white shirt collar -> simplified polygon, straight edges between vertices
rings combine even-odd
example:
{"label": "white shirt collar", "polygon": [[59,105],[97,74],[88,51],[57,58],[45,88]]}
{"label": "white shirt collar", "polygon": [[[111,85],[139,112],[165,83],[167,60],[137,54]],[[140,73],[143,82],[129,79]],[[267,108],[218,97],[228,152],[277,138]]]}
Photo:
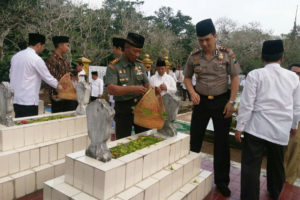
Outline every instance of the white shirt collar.
{"label": "white shirt collar", "polygon": [[266,65],[265,64],[265,68],[272,68],[277,67],[281,67],[279,63],[271,63]]}

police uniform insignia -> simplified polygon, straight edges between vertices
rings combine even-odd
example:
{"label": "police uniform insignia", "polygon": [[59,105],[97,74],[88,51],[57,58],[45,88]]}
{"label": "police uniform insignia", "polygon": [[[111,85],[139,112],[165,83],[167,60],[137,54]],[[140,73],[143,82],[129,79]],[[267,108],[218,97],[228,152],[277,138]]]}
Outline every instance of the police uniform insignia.
{"label": "police uniform insignia", "polygon": [[122,70],[119,70],[119,74],[122,74],[123,73]]}
{"label": "police uniform insignia", "polygon": [[232,57],[233,63],[237,63],[237,61],[235,57],[234,56]]}
{"label": "police uniform insignia", "polygon": [[221,52],[218,56],[218,58],[219,60],[223,60],[224,57],[222,53]]}
{"label": "police uniform insignia", "polygon": [[200,63],[199,59],[201,59],[197,56],[193,58],[195,66],[196,65]]}

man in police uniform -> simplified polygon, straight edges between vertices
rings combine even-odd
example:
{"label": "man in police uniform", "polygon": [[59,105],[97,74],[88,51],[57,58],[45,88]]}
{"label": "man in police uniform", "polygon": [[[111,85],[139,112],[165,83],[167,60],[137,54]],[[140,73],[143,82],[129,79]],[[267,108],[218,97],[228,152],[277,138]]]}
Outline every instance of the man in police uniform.
{"label": "man in police uniform", "polygon": [[[230,196],[231,192],[228,187],[229,181],[230,160],[229,141],[229,130],[232,118],[231,117],[234,110],[235,100],[239,85],[238,75],[240,72],[240,67],[231,49],[219,46],[216,43],[217,36],[215,28],[211,19],[207,19],[197,23],[196,30],[198,39],[201,49],[191,53],[186,64],[184,71],[184,82],[194,104],[192,116],[190,133],[191,135],[190,145],[191,151],[200,152],[205,132],[210,118],[212,118],[214,126],[214,177],[217,187],[223,196]],[[196,85],[195,90],[192,84],[192,77],[195,73],[196,81]],[[231,78],[231,91],[228,90],[228,74]]]}
{"label": "man in police uniform", "polygon": [[144,43],[144,37],[138,34],[132,33],[128,33],[124,46],[124,51],[122,55],[119,59],[115,59],[108,67],[106,72],[105,85],[107,86],[109,94],[114,96],[115,102],[115,107],[116,135],[117,139],[123,138],[131,135],[132,126],[134,126],[135,133],[139,133],[147,130],[147,129],[136,125],[133,123],[134,119],[132,107],[136,105],[140,98],[145,94],[147,90],[150,86],[149,81],[145,74],[145,69],[143,63],[137,59],[141,53]]}

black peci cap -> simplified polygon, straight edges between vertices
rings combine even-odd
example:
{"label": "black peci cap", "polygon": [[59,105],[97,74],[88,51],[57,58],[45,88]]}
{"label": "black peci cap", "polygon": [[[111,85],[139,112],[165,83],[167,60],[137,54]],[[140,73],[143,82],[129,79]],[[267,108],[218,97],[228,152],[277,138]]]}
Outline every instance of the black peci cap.
{"label": "black peci cap", "polygon": [[281,40],[266,40],[268,41],[264,41],[262,49],[262,55],[272,55],[279,54],[284,52],[283,43],[283,41]]}
{"label": "black peci cap", "polygon": [[30,33],[28,34],[29,40],[29,45],[34,45],[38,43],[45,44],[46,39],[45,36],[38,33]]}
{"label": "black peci cap", "polygon": [[198,36],[202,37],[207,35],[211,33],[212,34],[214,35],[216,32],[215,27],[211,19],[206,19],[201,21],[196,24],[196,30],[197,36]]}
{"label": "black peci cap", "polygon": [[160,58],[159,57],[156,63],[156,67],[162,67],[166,66],[166,65],[165,61]]}
{"label": "black peci cap", "polygon": [[98,72],[96,71],[91,72],[92,75],[94,75],[98,76]]}
{"label": "black peci cap", "polygon": [[69,43],[69,37],[65,36],[56,36],[52,37],[53,44],[56,45],[60,43]]}
{"label": "black peci cap", "polygon": [[129,32],[126,39],[125,38],[126,43],[127,43],[137,48],[143,48],[144,43],[145,39],[143,36],[138,34]]}
{"label": "black peci cap", "polygon": [[289,65],[289,69],[292,69],[292,67],[299,67],[300,69],[300,63],[294,63]]}

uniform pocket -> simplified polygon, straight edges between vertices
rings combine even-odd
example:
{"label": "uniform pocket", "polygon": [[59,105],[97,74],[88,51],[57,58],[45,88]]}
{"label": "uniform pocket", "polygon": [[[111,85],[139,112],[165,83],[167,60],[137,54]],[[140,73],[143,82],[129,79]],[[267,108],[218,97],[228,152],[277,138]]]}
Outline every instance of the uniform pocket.
{"label": "uniform pocket", "polygon": [[199,79],[201,75],[207,72],[207,67],[205,66],[198,66],[200,67],[195,67],[194,69],[194,73],[196,78]]}
{"label": "uniform pocket", "polygon": [[224,71],[225,73],[226,69],[227,63],[223,61],[217,61],[216,63],[215,61],[214,69],[217,71]]}
{"label": "uniform pocket", "polygon": [[144,75],[142,71],[138,71],[136,74],[136,79],[139,81],[143,81],[144,77],[143,75]]}

